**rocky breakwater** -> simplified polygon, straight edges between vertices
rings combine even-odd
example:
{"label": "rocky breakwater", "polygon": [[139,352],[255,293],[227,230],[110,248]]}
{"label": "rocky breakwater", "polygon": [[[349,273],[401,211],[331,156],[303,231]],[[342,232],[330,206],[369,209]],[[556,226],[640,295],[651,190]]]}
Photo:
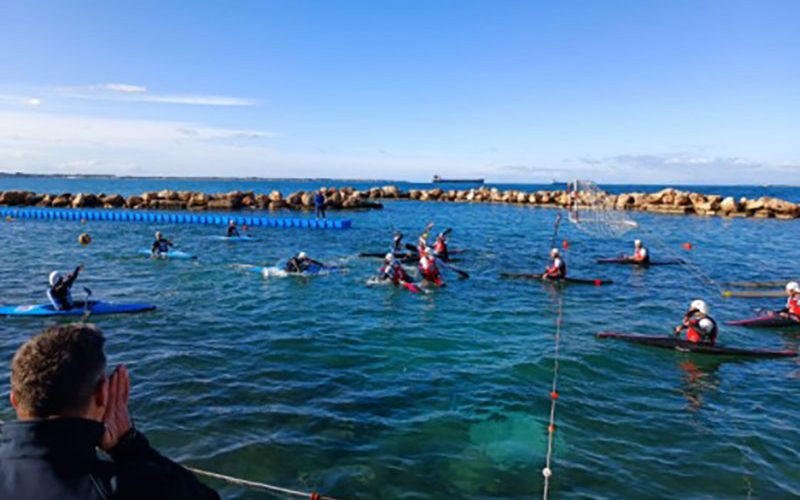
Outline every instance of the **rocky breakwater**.
{"label": "rocky breakwater", "polygon": [[516,190],[500,190],[496,188],[483,187],[478,189],[462,190],[444,190],[440,188],[425,190],[410,190],[407,196],[401,193],[398,197],[424,201],[505,203],[549,207],[568,207],[574,204],[580,206],[670,214],[733,217],[743,217],[790,219],[800,218],[800,205],[772,197],[762,197],[755,199],[724,197],[719,195],[690,192],[667,188],[654,193],[592,194],[582,192],[572,193],[561,190],[550,191],[542,190],[532,192]]}
{"label": "rocky breakwater", "polygon": [[[325,196],[327,208],[337,210],[379,209],[383,207],[381,201],[404,199],[423,201],[489,203],[500,203],[546,207],[568,207],[576,204],[580,206],[670,214],[733,217],[792,219],[800,218],[800,205],[772,197],[753,199],[728,197],[684,191],[668,188],[652,193],[641,192],[617,194],[539,190],[535,191],[506,190],[484,187],[466,190],[445,190],[441,188],[401,190],[395,186],[382,186],[359,191],[351,187],[321,189]],[[24,191],[12,191],[0,192],[0,205],[82,208],[86,207],[175,210],[309,210],[314,208],[314,191],[299,191],[284,195],[277,190],[267,194],[256,194],[251,191],[211,194],[195,192],[163,190],[130,196],[79,193],[75,194],[40,194]]]}
{"label": "rocky breakwater", "polygon": [[[168,210],[314,210],[314,191],[300,191],[291,193],[285,196],[279,191],[273,191],[268,194],[257,194],[252,191],[239,191],[210,194],[198,192],[163,190],[156,192],[148,192],[125,197],[118,194],[67,193],[55,194],[42,194],[26,191],[10,191],[0,192],[0,205],[15,206],[31,206],[61,208],[111,208]],[[382,190],[379,197],[376,192],[354,190],[353,188],[322,188],[328,209],[341,210],[381,209],[383,205],[375,200],[385,195]]]}

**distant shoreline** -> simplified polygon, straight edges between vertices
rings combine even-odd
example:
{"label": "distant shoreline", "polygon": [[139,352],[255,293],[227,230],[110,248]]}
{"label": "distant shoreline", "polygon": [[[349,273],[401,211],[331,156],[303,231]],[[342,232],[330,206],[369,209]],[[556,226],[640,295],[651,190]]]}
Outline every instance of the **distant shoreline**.
{"label": "distant shoreline", "polygon": [[[0,178],[36,178],[122,180],[195,181],[195,182],[214,181],[278,182],[349,182],[399,184],[434,184],[429,181],[413,181],[382,179],[334,178],[293,178],[246,176],[248,177],[202,176],[141,176],[106,174],[73,174],[8,172],[0,171]],[[668,183],[597,183],[608,186],[631,186],[654,187],[675,185],[683,186],[753,187],[772,188],[800,188],[800,185],[786,184],[711,184],[681,183],[672,182]],[[543,181],[541,182],[486,182],[485,185],[530,185],[534,186],[551,185],[553,182]]]}

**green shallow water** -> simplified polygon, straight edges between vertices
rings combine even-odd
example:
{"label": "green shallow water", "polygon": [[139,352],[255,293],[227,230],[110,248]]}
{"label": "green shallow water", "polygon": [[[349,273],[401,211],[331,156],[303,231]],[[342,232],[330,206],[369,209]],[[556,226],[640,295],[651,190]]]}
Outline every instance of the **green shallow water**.
{"label": "green shallow water", "polygon": [[[553,338],[558,300],[563,299],[564,315],[552,489],[556,498],[788,498],[800,496],[799,368],[797,360],[725,361],[593,338],[599,329],[661,333],[675,325],[691,298],[706,297],[719,321],[751,316],[753,307],[780,306],[780,299],[740,300],[717,298],[714,288],[680,266],[639,270],[594,264],[594,259],[628,251],[632,237],[645,238],[656,257],[686,256],[715,281],[782,278],[786,273],[765,271],[768,262],[794,270],[797,222],[638,215],[642,228],[620,240],[591,238],[564,221],[559,239],[568,238],[570,273],[576,277],[611,278],[616,284],[607,287],[573,286],[561,290],[538,283],[499,280],[498,273],[541,269],[551,236],[555,211],[516,206],[395,202],[378,212],[348,214],[355,224],[350,231],[256,230],[257,242],[233,244],[214,240],[219,228],[105,223],[1,222],[4,259],[0,260],[3,305],[42,301],[49,271],[85,262],[87,269],[79,284],[91,287],[97,299],[157,303],[158,311],[141,315],[94,318],[107,334],[111,362],[129,365],[133,381],[132,409],[138,425],[162,451],[191,465],[245,478],[347,498],[525,498],[541,496],[554,351]],[[422,297],[388,287],[364,286],[379,262],[354,257],[360,251],[384,251],[394,227],[404,231],[411,242],[428,219],[454,229],[451,246],[469,249],[459,266],[473,274],[470,280],[448,279],[448,287]],[[309,278],[265,279],[234,264],[270,265],[301,249],[324,261],[345,267],[343,272]],[[800,334],[790,331],[750,330],[723,327],[720,343],[748,347],[797,349]],[[8,379],[8,361],[21,342],[52,320],[0,319],[0,378]],[[136,254],[159,228],[199,260],[155,262]],[[262,498],[264,494],[214,482],[226,498]],[[87,229],[95,241],[85,249],[76,243],[77,235]],[[0,418],[13,418],[8,404],[1,405]],[[679,249],[686,240],[695,244],[691,254]]]}

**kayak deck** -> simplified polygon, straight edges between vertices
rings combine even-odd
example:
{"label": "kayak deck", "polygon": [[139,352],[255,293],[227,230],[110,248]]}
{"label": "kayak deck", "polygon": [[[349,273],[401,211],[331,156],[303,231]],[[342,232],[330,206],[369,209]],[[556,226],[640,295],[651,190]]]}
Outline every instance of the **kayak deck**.
{"label": "kayak deck", "polygon": [[609,332],[599,332],[596,337],[603,339],[614,339],[661,348],[677,350],[678,351],[713,355],[770,358],[795,357],[798,352],[785,350],[765,350],[740,348],[694,343],[672,336],[656,336],[636,334]]}
{"label": "kayak deck", "polygon": [[148,256],[152,258],[158,258],[163,259],[167,258],[178,259],[185,259],[189,260],[198,258],[196,256],[185,252],[180,251],[176,251],[162,252],[157,254],[153,254],[150,249],[140,249],[139,252],[140,254]]}
{"label": "kayak deck", "polygon": [[585,279],[568,277],[561,279],[544,279],[541,274],[525,273],[501,273],[500,277],[507,279],[521,279],[555,283],[560,284],[578,284],[600,286],[613,284],[613,280],[593,279]]}
{"label": "kayak deck", "polygon": [[[75,302],[73,308],[69,310],[57,310],[50,304],[43,304],[10,306],[0,307],[0,316],[73,316],[81,316],[86,313],[85,302]],[[90,301],[88,310],[93,315],[122,314],[129,314],[155,310],[156,306],[149,304],[140,303],[118,304],[99,301]]]}

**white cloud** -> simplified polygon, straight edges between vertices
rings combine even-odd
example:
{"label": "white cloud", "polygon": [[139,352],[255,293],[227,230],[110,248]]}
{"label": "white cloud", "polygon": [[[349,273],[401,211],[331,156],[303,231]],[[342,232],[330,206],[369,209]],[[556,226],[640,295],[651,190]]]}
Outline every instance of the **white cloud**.
{"label": "white cloud", "polygon": [[121,83],[103,83],[92,87],[99,89],[117,92],[132,94],[136,94],[148,92],[147,91],[146,87]]}
{"label": "white cloud", "polygon": [[39,98],[4,94],[0,94],[0,102],[5,102],[13,104],[20,105],[35,107],[42,104],[42,100]]}
{"label": "white cloud", "polygon": [[63,87],[58,89],[60,94],[67,97],[79,99],[84,99],[155,103],[189,105],[238,107],[247,106],[254,106],[259,103],[253,99],[229,96],[197,94],[153,94],[144,86],[122,83],[102,83],[100,84],[78,87]]}

